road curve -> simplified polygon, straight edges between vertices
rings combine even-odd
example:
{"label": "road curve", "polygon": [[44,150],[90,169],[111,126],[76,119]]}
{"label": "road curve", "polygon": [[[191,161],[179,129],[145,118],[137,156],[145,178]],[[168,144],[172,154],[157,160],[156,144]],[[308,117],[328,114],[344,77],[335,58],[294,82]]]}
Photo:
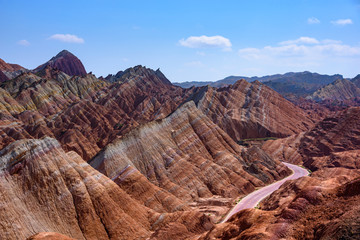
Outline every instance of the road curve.
{"label": "road curve", "polygon": [[282,184],[288,180],[298,179],[298,178],[309,175],[309,172],[305,169],[296,165],[295,165],[288,163],[283,162],[283,165],[284,164],[294,172],[289,176],[279,181],[273,183],[269,185],[255,191],[251,193],[242,199],[228,214],[224,219],[222,223],[227,221],[232,215],[244,209],[256,207],[260,201],[266,197],[279,188]]}

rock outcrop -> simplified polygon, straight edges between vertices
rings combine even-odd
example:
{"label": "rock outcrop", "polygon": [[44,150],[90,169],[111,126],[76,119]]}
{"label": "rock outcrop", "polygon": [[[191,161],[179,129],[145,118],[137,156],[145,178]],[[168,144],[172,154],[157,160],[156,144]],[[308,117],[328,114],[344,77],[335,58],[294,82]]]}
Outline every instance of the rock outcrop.
{"label": "rock outcrop", "polygon": [[54,57],[52,58],[47,62],[39,66],[35,69],[32,71],[37,72],[44,70],[44,69],[49,66],[53,68],[57,69],[71,76],[78,76],[85,77],[87,73],[81,61],[74,55],[68,51],[67,50],[63,50]]}

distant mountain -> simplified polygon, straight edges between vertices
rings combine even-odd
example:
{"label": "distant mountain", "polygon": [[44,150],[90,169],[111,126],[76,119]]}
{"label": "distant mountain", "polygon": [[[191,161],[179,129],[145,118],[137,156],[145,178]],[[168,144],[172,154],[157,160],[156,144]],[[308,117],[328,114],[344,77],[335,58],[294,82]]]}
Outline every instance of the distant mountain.
{"label": "distant mountain", "polygon": [[250,78],[241,76],[230,76],[223,79],[216,81],[196,81],[178,82],[174,82],[173,84],[177,86],[179,86],[183,88],[190,88],[194,86],[197,87],[206,86],[208,85],[212,87],[221,87],[233,84],[238,80],[243,79],[249,81]]}
{"label": "distant mountain", "polygon": [[212,87],[222,87],[233,84],[237,81],[242,79],[246,80],[250,82],[254,81],[259,78],[255,77],[252,77],[252,78],[241,76],[229,76],[225,78],[217,81],[211,82],[213,81],[190,81],[178,83],[178,82],[173,83],[174,85],[179,86],[185,88],[190,88],[194,86],[197,87],[205,86],[209,85]]}
{"label": "distant mountain", "polygon": [[356,86],[360,88],[360,74],[359,74],[351,80]]}
{"label": "distant mountain", "polygon": [[278,74],[259,77],[230,76],[218,81],[212,82],[192,82],[174,83],[174,85],[180,86],[184,88],[188,88],[192,86],[202,86],[209,85],[213,87],[221,87],[233,84],[238,80],[243,79],[249,82],[252,82],[256,80],[262,82],[276,91],[285,96],[292,94],[299,96],[305,96],[312,93],[321,87],[326,85],[338,79],[343,79],[343,76],[338,74],[332,75],[324,75],[316,73],[306,72],[291,72],[283,74]]}
{"label": "distant mountain", "polygon": [[342,101],[358,97],[360,97],[360,88],[359,88],[352,82],[348,80],[344,79],[338,79],[332,83],[325,86],[321,88],[308,97],[306,98],[318,101],[325,100],[337,100]]}
{"label": "distant mountain", "polygon": [[332,75],[322,75],[317,73],[305,72],[298,73],[288,73],[278,77],[278,78],[275,77],[268,81],[262,82],[266,85],[270,87],[284,96],[292,95],[299,96],[303,97],[313,93],[320,88],[335,81],[339,79],[343,79],[343,76],[338,74]]}
{"label": "distant mountain", "polygon": [[52,58],[47,62],[39,66],[36,69],[32,70],[36,73],[44,70],[47,66],[51,66],[51,67],[59,70],[71,76],[86,76],[86,72],[85,68],[80,60],[74,55],[68,51],[67,50],[63,50],[54,57]]}

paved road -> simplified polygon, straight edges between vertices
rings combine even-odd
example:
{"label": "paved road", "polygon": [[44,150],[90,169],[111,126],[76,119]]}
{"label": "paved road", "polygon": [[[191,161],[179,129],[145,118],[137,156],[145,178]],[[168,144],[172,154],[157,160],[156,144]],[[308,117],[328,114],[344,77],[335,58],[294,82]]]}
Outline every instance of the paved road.
{"label": "paved road", "polygon": [[283,162],[283,165],[284,164],[293,171],[293,174],[281,180],[255,191],[243,198],[229,213],[222,222],[226,222],[232,215],[244,209],[256,207],[260,201],[269,195],[276,190],[286,181],[295,179],[308,175],[309,173],[306,169],[299,167],[299,166],[288,163]]}

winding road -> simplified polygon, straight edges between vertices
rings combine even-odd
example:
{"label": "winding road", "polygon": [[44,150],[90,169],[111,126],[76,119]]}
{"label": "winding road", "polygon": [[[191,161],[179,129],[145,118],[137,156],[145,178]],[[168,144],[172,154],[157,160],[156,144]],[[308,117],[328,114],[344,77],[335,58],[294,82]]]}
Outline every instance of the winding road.
{"label": "winding road", "polygon": [[298,179],[298,178],[309,175],[309,172],[305,169],[296,165],[288,163],[283,162],[283,165],[284,164],[294,172],[289,176],[279,181],[273,183],[269,185],[255,191],[251,193],[242,199],[228,214],[224,219],[222,223],[227,221],[232,215],[244,209],[253,208],[258,205],[259,202],[270,194],[278,189],[282,184],[288,180]]}

